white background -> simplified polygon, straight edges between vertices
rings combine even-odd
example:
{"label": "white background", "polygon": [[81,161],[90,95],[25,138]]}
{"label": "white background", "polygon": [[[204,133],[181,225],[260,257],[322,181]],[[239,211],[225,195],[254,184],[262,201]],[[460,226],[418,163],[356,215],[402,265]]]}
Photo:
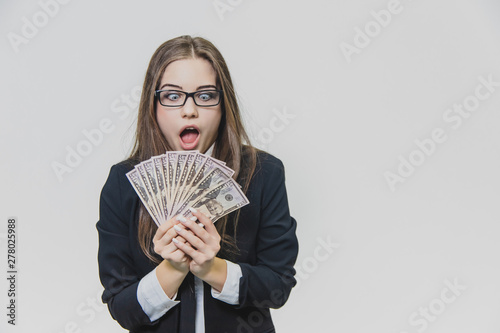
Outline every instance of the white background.
{"label": "white background", "polygon": [[[286,166],[287,186],[292,215],[297,218],[300,252],[297,264],[299,284],[284,307],[272,313],[278,332],[403,333],[424,332],[500,332],[500,228],[499,224],[500,174],[500,87],[496,87],[457,128],[442,118],[450,107],[472,100],[480,77],[500,83],[500,4],[493,0],[403,0],[384,28],[377,24],[372,13],[387,9],[389,1],[344,0],[340,1],[261,1],[220,0],[227,10],[217,9],[214,1],[71,1],[53,8],[49,17],[37,1],[1,1],[0,8],[1,198],[0,253],[2,272],[6,272],[6,220],[12,216],[18,218],[18,293],[17,326],[6,325],[7,280],[0,274],[0,332],[123,332],[100,301],[101,289],[97,267],[97,242],[98,198],[111,166],[129,154],[137,109],[121,99],[142,83],[148,62],[155,49],[166,40],[186,33],[210,39],[224,55],[231,71],[247,125],[255,144],[280,158]],[[53,163],[66,164],[68,149],[75,149],[87,140],[83,133],[98,128],[102,119],[109,119],[113,126],[80,162],[58,180]],[[384,175],[388,172],[397,174],[401,159],[409,160],[411,154],[420,164],[391,189]],[[357,29],[372,28],[369,44],[347,58],[340,49],[343,42],[354,46]],[[414,140],[426,141],[438,127],[447,137],[425,156]],[[453,294],[446,283],[458,283],[462,288]],[[320,245],[331,242],[339,245],[328,252]],[[38,23],[37,31],[29,30],[26,22]],[[25,40],[17,46],[11,41],[14,35]],[[429,307],[429,320],[418,313]],[[276,115],[289,114],[284,122]]]}

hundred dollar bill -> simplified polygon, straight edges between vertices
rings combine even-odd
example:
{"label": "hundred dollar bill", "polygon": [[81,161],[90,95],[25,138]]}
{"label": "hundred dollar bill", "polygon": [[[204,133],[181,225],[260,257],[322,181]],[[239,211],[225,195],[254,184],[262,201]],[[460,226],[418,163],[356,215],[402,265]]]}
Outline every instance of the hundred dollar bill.
{"label": "hundred dollar bill", "polygon": [[[204,162],[199,168],[199,169],[193,177],[192,182],[191,180],[190,185],[185,188],[183,196],[181,202],[185,201],[188,196],[190,196],[191,192],[198,187],[202,180],[206,177],[215,169],[219,169],[231,177],[234,173],[234,171],[226,166],[224,162],[208,156],[206,156],[206,160]],[[178,205],[175,207],[177,208],[180,206]]]}
{"label": "hundred dollar bill", "polygon": [[188,208],[191,207],[196,209],[204,214],[214,222],[220,218],[248,204],[248,200],[236,182],[232,178],[227,181],[219,185],[208,192],[191,205],[186,202],[182,205],[184,206],[181,210],[181,214],[187,217],[192,215]]}
{"label": "hundred dollar bill", "polygon": [[169,176],[168,171],[169,173],[168,164],[169,166],[168,161],[167,154],[162,154],[164,155],[161,155],[163,171],[164,180],[165,192],[165,201],[167,205],[166,208],[170,213],[170,210],[168,210],[168,206],[170,189],[169,180]]}
{"label": "hundred dollar bill", "polygon": [[143,166],[146,173],[147,179],[152,196],[153,196],[155,205],[161,220],[165,220],[164,211],[162,207],[160,195],[156,177],[156,173],[154,163],[152,159],[150,159],[139,164]]}
{"label": "hundred dollar bill", "polygon": [[189,192],[193,189],[197,187],[200,182],[212,171],[217,168],[219,169],[231,177],[234,173],[234,171],[224,165],[219,161],[208,156],[205,162],[201,167],[193,179],[190,187]]}
{"label": "hundred dollar bill", "polygon": [[190,191],[191,186],[194,179],[205,162],[208,158],[209,157],[203,154],[196,154],[192,163],[187,173],[185,180],[184,179],[184,184],[180,198],[179,197],[179,202],[183,202],[186,196]]}
{"label": "hundred dollar bill", "polygon": [[177,188],[179,184],[180,175],[182,171],[182,168],[185,162],[187,156],[186,155],[182,153],[178,153],[177,156],[175,167],[175,171],[173,183],[173,194],[171,199],[173,200],[175,198],[175,194],[177,190]]}
{"label": "hundred dollar bill", "polygon": [[167,194],[167,201],[168,211],[172,211],[172,197],[174,193],[174,189],[175,185],[174,181],[175,173],[175,169],[177,162],[177,154],[174,152],[168,152],[166,153],[167,157],[168,173],[165,175],[167,179],[165,180],[167,181],[169,190]]}
{"label": "hundred dollar bill", "polygon": [[[136,165],[134,170],[127,175],[130,182],[154,221],[158,225],[178,214],[185,214],[190,206],[198,207],[214,221],[248,203],[247,199],[241,191],[241,186],[232,179],[234,171],[227,167],[224,162],[195,151],[170,151],[165,154],[153,157]],[[220,193],[225,194],[221,198]],[[222,209],[222,213],[218,211]]]}
{"label": "hundred dollar bill", "polygon": [[176,202],[176,197],[180,187],[181,187],[181,176],[183,172],[184,167],[186,163],[188,155],[190,154],[190,152],[184,151],[180,152],[176,152],[177,154],[177,158],[175,170],[174,185],[173,192],[171,198],[171,204],[172,210],[174,209]]}
{"label": "hundred dollar bill", "polygon": [[135,166],[136,171],[137,170],[140,177],[148,195],[151,198],[152,202],[152,206],[154,210],[159,221],[160,221],[161,212],[158,208],[156,200],[156,196],[153,194],[153,190],[151,189],[151,185],[148,179],[148,175],[145,169],[143,162],[140,163],[136,165]]}
{"label": "hundred dollar bill", "polygon": [[160,222],[156,213],[153,206],[154,206],[152,198],[149,196],[141,177],[136,169],[134,169],[129,172],[126,175],[135,191],[143,203],[146,209],[153,219],[155,223],[159,226]]}
{"label": "hundred dollar bill", "polygon": [[[196,202],[199,198],[203,196],[218,185],[232,178],[228,175],[225,172],[218,168],[214,168],[204,179],[199,182],[195,188],[191,188],[189,195],[184,198],[183,202],[186,202],[187,204]],[[175,207],[178,209],[180,207]]]}
{"label": "hundred dollar bill", "polygon": [[158,186],[158,199],[160,203],[160,207],[161,207],[164,219],[166,220],[169,216],[167,208],[165,180],[163,172],[164,170],[162,162],[162,155],[156,156],[152,158],[153,163],[154,167],[156,182]]}
{"label": "hundred dollar bill", "polygon": [[192,166],[197,155],[200,155],[198,151],[189,151],[181,173],[179,181],[173,202],[174,202],[174,210],[172,211],[175,211],[175,207],[177,206],[181,199],[185,188],[188,174]]}
{"label": "hundred dollar bill", "polygon": [[236,172],[230,168],[226,166],[226,163],[220,160],[216,159],[212,157],[207,157],[214,163],[214,167],[220,168],[223,171],[227,174],[231,176]]}

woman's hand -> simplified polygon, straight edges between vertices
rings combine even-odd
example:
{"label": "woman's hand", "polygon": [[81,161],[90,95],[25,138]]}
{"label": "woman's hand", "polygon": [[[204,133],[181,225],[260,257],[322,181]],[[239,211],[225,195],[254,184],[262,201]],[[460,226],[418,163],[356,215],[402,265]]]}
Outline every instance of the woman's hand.
{"label": "woman's hand", "polygon": [[175,236],[177,242],[184,243],[186,239],[179,237],[173,226],[179,223],[174,217],[161,225],[157,230],[153,239],[154,251],[170,263],[172,267],[181,272],[188,273],[191,259],[182,251],[176,246],[172,240]]}
{"label": "woman's hand", "polygon": [[[225,261],[215,257],[219,251],[221,238],[211,220],[203,214],[193,209],[192,214],[198,219],[199,223],[191,219],[187,219],[181,216],[179,218],[180,224],[174,226],[174,229],[178,235],[173,241],[176,247],[191,258],[189,265],[189,270],[196,276],[210,284],[209,275],[213,275],[214,271],[221,272],[222,267],[224,275],[222,282],[223,286],[226,276],[226,268]],[[224,267],[220,266],[222,260]],[[181,239],[185,240],[184,243]]]}

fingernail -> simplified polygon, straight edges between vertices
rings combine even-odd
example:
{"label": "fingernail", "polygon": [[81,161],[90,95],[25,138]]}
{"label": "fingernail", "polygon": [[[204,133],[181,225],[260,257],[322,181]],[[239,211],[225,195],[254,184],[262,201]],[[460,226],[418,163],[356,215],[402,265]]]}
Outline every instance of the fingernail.
{"label": "fingernail", "polygon": [[193,216],[189,219],[192,221],[196,221],[197,219],[197,217],[195,216]]}
{"label": "fingernail", "polygon": [[173,238],[172,241],[176,244],[180,243],[179,242],[176,238]]}
{"label": "fingernail", "polygon": [[176,218],[176,220],[184,223],[187,222],[186,218],[184,216],[178,215]]}
{"label": "fingernail", "polygon": [[180,231],[183,229],[181,228],[177,225],[175,225],[173,226],[176,231]]}
{"label": "fingernail", "polygon": [[193,213],[197,213],[197,210],[191,207],[188,209]]}

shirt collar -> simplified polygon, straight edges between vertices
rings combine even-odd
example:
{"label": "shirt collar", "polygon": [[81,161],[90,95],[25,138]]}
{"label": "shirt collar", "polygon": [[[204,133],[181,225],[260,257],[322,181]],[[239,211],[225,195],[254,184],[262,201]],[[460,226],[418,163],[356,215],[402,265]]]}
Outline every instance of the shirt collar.
{"label": "shirt collar", "polygon": [[205,155],[213,157],[212,154],[213,156],[214,145],[215,147],[215,141],[205,153]]}

